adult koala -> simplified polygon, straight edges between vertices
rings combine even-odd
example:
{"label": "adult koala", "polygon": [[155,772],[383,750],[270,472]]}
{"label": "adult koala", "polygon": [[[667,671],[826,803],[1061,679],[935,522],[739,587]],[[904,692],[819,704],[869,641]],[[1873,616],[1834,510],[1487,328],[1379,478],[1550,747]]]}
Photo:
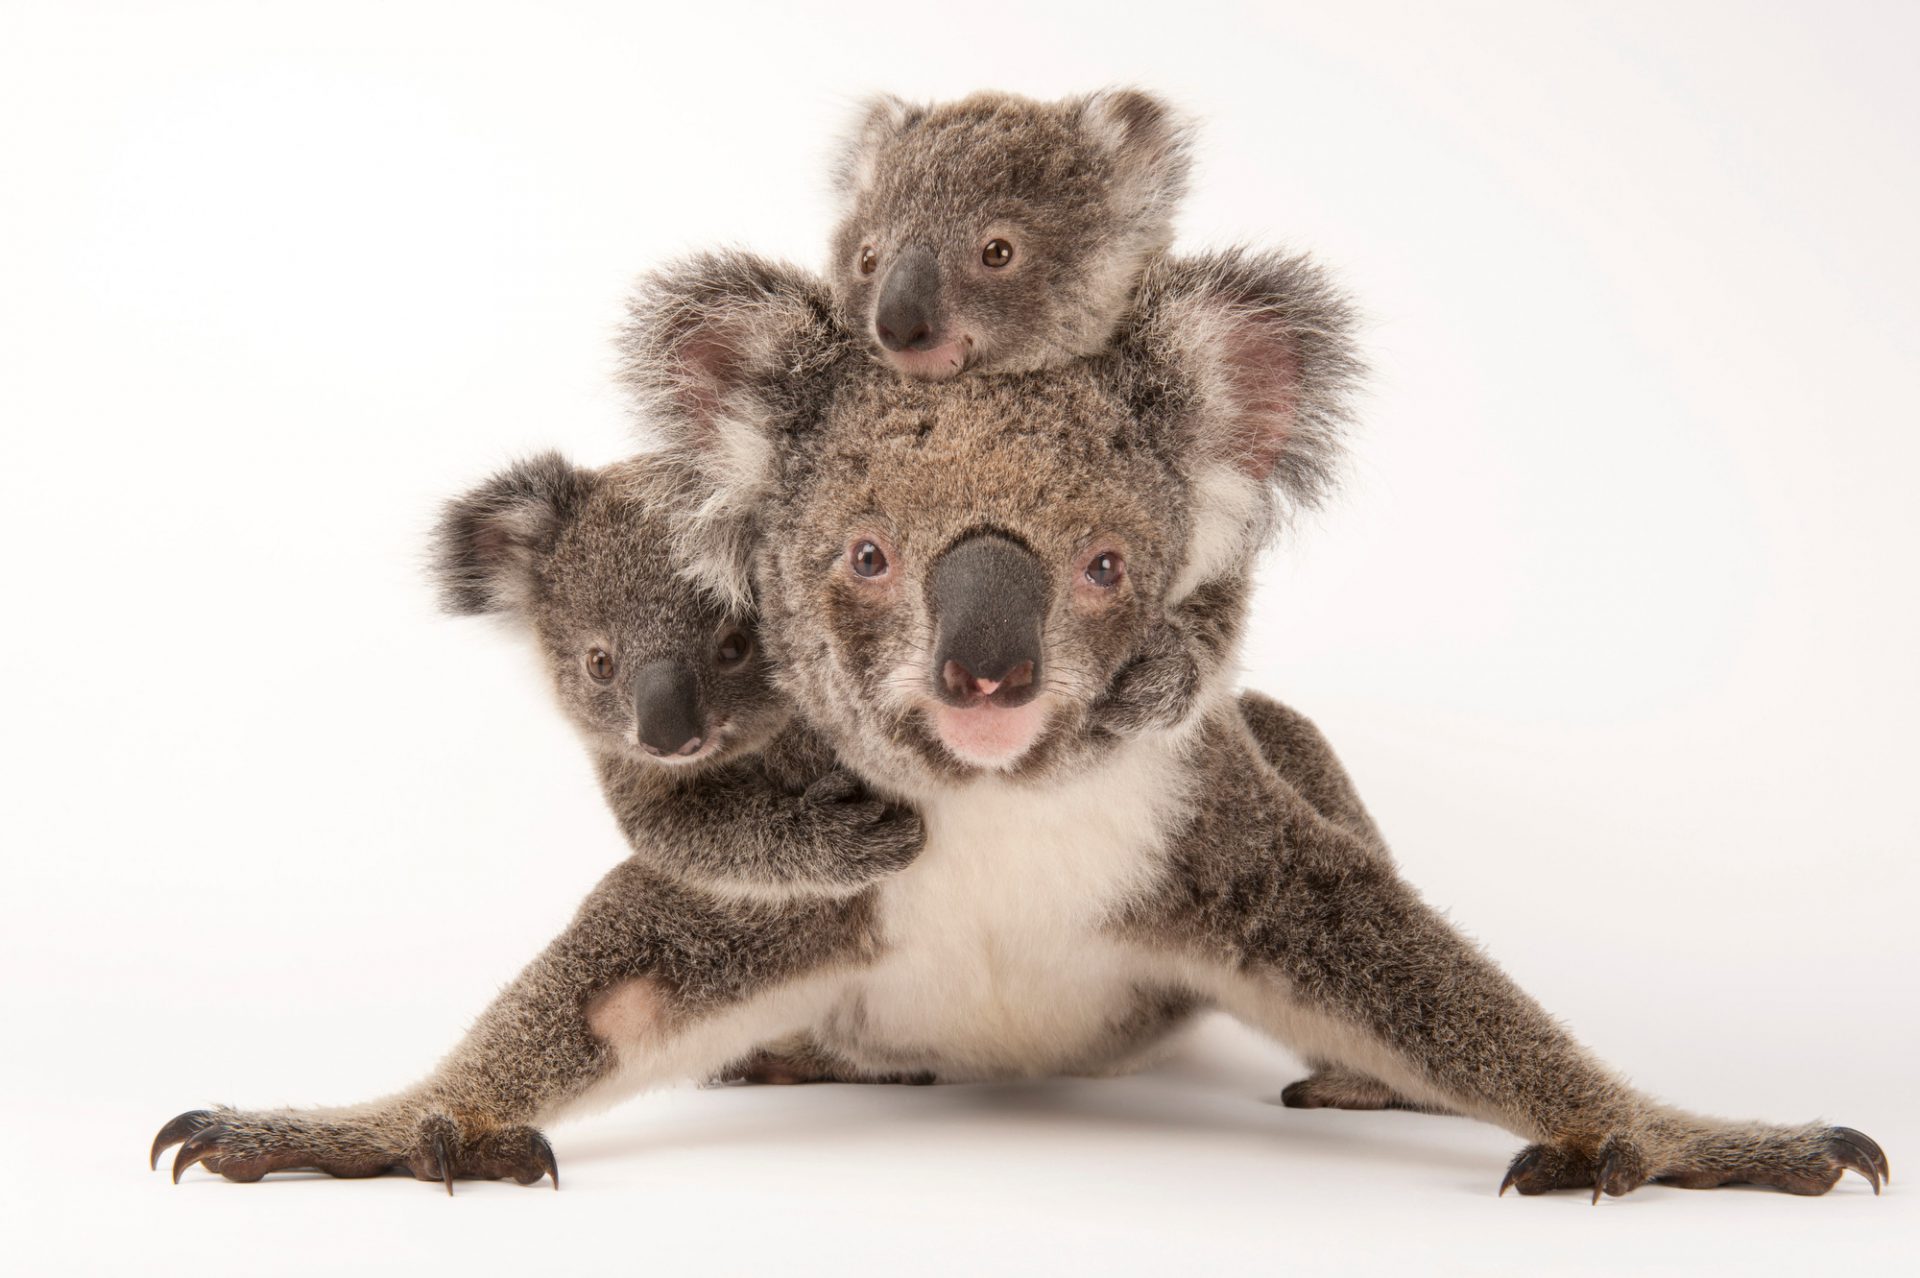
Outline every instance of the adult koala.
{"label": "adult koala", "polygon": [[848,884],[707,883],[639,850],[590,894],[572,923],[502,994],[433,1073],[397,1096],[339,1110],[189,1111],[162,1128],[153,1153],[180,1142],[174,1176],[197,1163],[239,1181],[294,1167],[357,1177],[399,1168],[423,1178],[558,1176],[539,1124],[654,1082],[710,1077],[764,1047],[800,1043],[853,1077],[956,1080],[1123,1069],[1196,1007],[1218,1005],[1333,1067],[1355,1090],[1487,1118],[1531,1139],[1506,1176],[1524,1194],[1574,1186],[1621,1194],[1656,1176],[1699,1188],[1743,1181],[1821,1194],[1851,1167],[1879,1186],[1888,1168],[1879,1146],[1851,1128],[1719,1123],[1653,1103],[1610,1074],[1405,885],[1312,727],[1269,702],[1237,703],[1219,679],[1205,681],[1187,718],[1124,735],[1099,731],[1095,709],[1172,607],[1203,611],[1229,654],[1246,602],[1243,568],[1272,527],[1280,499],[1309,493],[1325,468],[1337,392],[1351,372],[1339,303],[1301,262],[1229,254],[1151,269],[1137,318],[1111,353],[1061,369],[933,383],[908,383],[852,347],[820,285],[809,276],[738,256],[702,259],[658,278],[637,304],[629,367],[689,475],[684,540],[716,584],[758,597],[779,682],[842,757],[878,791],[919,809],[928,839],[919,857],[891,874]]}
{"label": "adult koala", "polygon": [[1186,723],[1118,741],[1088,729],[1090,712],[1157,619],[1202,582],[1230,645],[1246,605],[1246,566],[1274,526],[1278,500],[1311,495],[1328,467],[1341,392],[1354,370],[1341,302],[1302,260],[1234,253],[1159,263],[1144,280],[1136,320],[1110,353],[1064,368],[931,386],[906,384],[855,360],[816,281],[741,255],[702,258],[657,278],[637,305],[628,369],[674,448],[703,475],[702,517],[687,529],[691,554],[720,580],[756,594],[784,687],[857,773],[924,816],[929,841],[920,859],[875,887],[875,955],[809,996],[806,1027],[821,1047],[861,1069],[967,1079],[1119,1069],[1196,1005],[1217,1005],[1345,1074],[1419,1106],[1452,1109],[1500,1124],[1531,1140],[1506,1176],[1523,1193],[1578,1186],[1620,1195],[1654,1177],[1698,1188],[1744,1182],[1821,1194],[1850,1166],[1878,1185],[1887,1165],[1876,1144],[1848,1128],[1730,1123],[1695,1117],[1643,1097],[1602,1066],[1400,879],[1356,802],[1316,805],[1311,775],[1290,778],[1266,763],[1300,721],[1255,704],[1247,715],[1218,680]]}

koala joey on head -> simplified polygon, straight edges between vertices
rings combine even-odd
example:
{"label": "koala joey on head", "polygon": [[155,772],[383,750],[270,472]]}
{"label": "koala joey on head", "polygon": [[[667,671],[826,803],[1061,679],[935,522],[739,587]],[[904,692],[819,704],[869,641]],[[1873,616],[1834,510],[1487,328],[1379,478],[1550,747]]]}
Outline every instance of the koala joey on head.
{"label": "koala joey on head", "polygon": [[1130,306],[1144,270],[1172,241],[1172,214],[1185,192],[1189,168],[1189,131],[1164,102],[1137,90],[1112,90],[1047,103],[990,91],[947,103],[918,106],[884,94],[868,102],[836,165],[835,182],[842,205],[827,276],[845,328],[889,365],[908,376],[938,380],[971,371],[1018,372],[1056,366],[1104,350]]}
{"label": "koala joey on head", "polygon": [[538,645],[559,702],[594,755],[604,792],[636,853],[697,882],[842,892],[905,865],[920,850],[921,826],[915,814],[876,799],[835,763],[832,752],[799,721],[771,679],[750,618],[678,572],[671,553],[677,477],[667,463],[643,456],[599,469],[582,468],[551,452],[517,463],[447,504],[435,535],[434,566],[445,608],[459,614],[502,614],[523,625]]}

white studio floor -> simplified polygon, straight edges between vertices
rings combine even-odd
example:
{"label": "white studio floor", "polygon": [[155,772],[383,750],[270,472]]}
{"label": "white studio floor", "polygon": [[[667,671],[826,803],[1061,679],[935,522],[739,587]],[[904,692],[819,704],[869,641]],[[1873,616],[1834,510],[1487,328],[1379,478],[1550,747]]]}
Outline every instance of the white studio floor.
{"label": "white studio floor", "polygon": [[[687,1089],[645,1097],[553,1132],[565,1189],[462,1181],[452,1202],[435,1186],[397,1177],[355,1183],[288,1175],[240,1186],[192,1170],[177,1188],[144,1166],[145,1141],[172,1109],[198,1100],[188,1063],[220,1029],[156,1031],[112,1067],[130,1077],[118,1090],[46,1104],[10,1094],[15,1160],[3,1201],[11,1271],[19,1273],[573,1273],[629,1270],[670,1274],[1205,1273],[1247,1267],[1298,1273],[1895,1273],[1914,1254],[1920,1195],[1901,1179],[1879,1200],[1856,1178],[1817,1201],[1752,1190],[1692,1192],[1654,1187],[1591,1207],[1581,1194],[1499,1199],[1493,1190],[1517,1141],[1498,1130],[1460,1120],[1413,1115],[1288,1111],[1272,1101],[1292,1062],[1231,1024],[1211,1021],[1156,1071],[1122,1080],[928,1088],[835,1086]],[[1897,1178],[1910,1163],[1920,1124],[1877,1103],[1831,1116],[1864,1124],[1890,1149]]]}

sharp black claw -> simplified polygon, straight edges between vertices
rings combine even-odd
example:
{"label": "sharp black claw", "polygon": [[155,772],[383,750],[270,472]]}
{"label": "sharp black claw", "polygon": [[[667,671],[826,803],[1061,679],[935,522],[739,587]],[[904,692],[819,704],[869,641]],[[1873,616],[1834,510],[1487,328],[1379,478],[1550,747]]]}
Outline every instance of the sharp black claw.
{"label": "sharp black claw", "polygon": [[1883,1180],[1890,1181],[1890,1172],[1885,1155],[1876,1142],[1854,1129],[1837,1126],[1830,1131],[1830,1153],[1844,1166],[1855,1170],[1870,1182],[1876,1195],[1881,1193]]}
{"label": "sharp black claw", "polygon": [[225,1128],[216,1122],[197,1131],[180,1147],[172,1168],[172,1183],[177,1184],[183,1172],[201,1161],[216,1150],[220,1139],[225,1133]]}
{"label": "sharp black claw", "polygon": [[208,1110],[194,1110],[180,1114],[166,1124],[155,1137],[150,1152],[150,1170],[157,1169],[158,1159],[162,1152],[215,1122],[215,1116]]}
{"label": "sharp black claw", "polygon": [[1539,1161],[1540,1153],[1538,1147],[1529,1147],[1521,1152],[1510,1165],[1500,1185],[1498,1196],[1503,1196],[1508,1189],[1514,1186],[1519,1176],[1533,1167]]}
{"label": "sharp black claw", "polygon": [[544,1170],[545,1174],[551,1177],[554,1188],[557,1192],[560,1186],[556,1160],[550,1144],[542,1133],[535,1132],[532,1137],[531,1145],[535,1160]]}
{"label": "sharp black claw", "polygon": [[454,1193],[454,1177],[452,1160],[448,1157],[443,1134],[436,1132],[432,1138],[432,1149],[435,1156],[437,1168],[445,1186],[447,1196],[451,1197]]}

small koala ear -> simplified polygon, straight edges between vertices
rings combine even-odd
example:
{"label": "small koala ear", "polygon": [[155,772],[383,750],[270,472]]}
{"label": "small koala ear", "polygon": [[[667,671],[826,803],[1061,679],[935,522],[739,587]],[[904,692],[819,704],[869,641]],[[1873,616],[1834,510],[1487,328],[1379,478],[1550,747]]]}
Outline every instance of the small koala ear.
{"label": "small koala ear", "polygon": [[[1205,255],[1162,259],[1148,269],[1134,325],[1122,345],[1151,370],[1142,389],[1178,388],[1167,400],[1194,495],[1198,542],[1222,560],[1257,548],[1290,509],[1316,505],[1331,487],[1350,413],[1348,401],[1364,369],[1352,345],[1353,309],[1343,294],[1307,258],[1236,249]],[[1213,566],[1196,563],[1194,580],[1204,580]]]}
{"label": "small koala ear", "polygon": [[821,281],[801,270],[742,252],[702,254],[643,278],[629,307],[630,317],[622,336],[621,379],[634,395],[643,423],[691,477],[690,512],[680,547],[698,575],[736,600],[746,599],[748,534],[755,508],[776,470],[779,444],[814,421],[832,385],[831,370],[850,348],[834,320],[831,299]]}
{"label": "small koala ear", "polygon": [[431,569],[445,610],[457,614],[523,612],[535,597],[539,561],[553,549],[560,532],[579,516],[596,483],[596,472],[576,467],[556,452],[547,452],[514,464],[468,492],[447,502],[432,537]]}
{"label": "small koala ear", "polygon": [[1116,88],[1093,93],[1079,103],[1080,125],[1114,157],[1118,192],[1115,203],[1136,211],[1141,221],[1159,226],[1162,237],[1155,250],[1171,241],[1172,216],[1187,191],[1191,168],[1192,128],[1166,101],[1138,89]]}
{"label": "small koala ear", "polygon": [[889,94],[876,94],[862,101],[856,111],[854,122],[843,135],[832,169],[835,195],[848,204],[873,181],[879,150],[926,115],[929,109]]}

